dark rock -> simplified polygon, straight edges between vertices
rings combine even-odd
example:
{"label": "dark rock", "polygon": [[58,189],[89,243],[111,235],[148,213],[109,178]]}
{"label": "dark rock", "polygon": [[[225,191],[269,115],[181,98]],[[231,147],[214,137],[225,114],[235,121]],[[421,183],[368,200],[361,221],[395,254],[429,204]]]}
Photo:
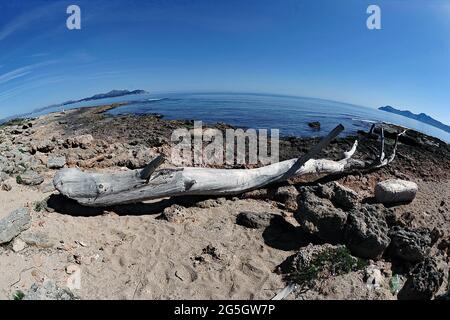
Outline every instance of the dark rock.
{"label": "dark rock", "polygon": [[325,184],[319,184],[314,192],[321,197],[331,200],[333,204],[337,207],[347,210],[351,209],[355,207],[359,204],[359,197],[357,193],[351,189],[344,186],[336,182],[332,182]]}
{"label": "dark rock", "polygon": [[302,288],[311,287],[318,281],[355,271],[363,269],[368,263],[351,255],[349,250],[343,245],[334,246],[329,244],[319,245],[309,245],[302,248],[296,253],[290,256],[278,266],[275,271],[283,276],[284,280],[289,283],[295,283]]}
{"label": "dark rock", "polygon": [[237,217],[236,219],[236,223],[245,227],[250,228],[258,229],[259,228],[264,228],[268,227],[271,223],[271,222],[276,216],[275,214],[263,212],[240,212]]}
{"label": "dark rock", "polygon": [[7,243],[11,241],[11,240],[22,232],[30,227],[31,216],[26,208],[19,208],[0,220],[0,244]]}
{"label": "dark rock", "polygon": [[422,260],[426,258],[430,250],[432,244],[432,240],[428,232],[424,230],[410,230],[406,228],[395,226],[389,232],[389,236],[391,239],[391,243],[389,249],[389,254],[393,257],[410,262],[417,262]]}
{"label": "dark rock", "polygon": [[388,229],[383,210],[380,206],[365,205],[358,209],[354,209],[349,213],[345,230],[345,243],[354,255],[364,258],[373,259],[379,259],[389,244],[390,240],[388,236]]}
{"label": "dark rock", "polygon": [[310,188],[303,188],[298,200],[299,210],[294,215],[295,219],[299,222],[304,230],[310,234],[314,234],[323,240],[332,243],[338,243],[342,241],[344,229],[347,217],[347,213],[340,209],[335,207],[330,200],[318,197]]}
{"label": "dark rock", "polygon": [[27,171],[17,177],[17,181],[19,184],[28,185],[35,186],[33,185],[38,185],[42,183],[43,183],[44,179],[42,176],[37,173],[33,171]]}
{"label": "dark rock", "polygon": [[427,258],[415,266],[411,272],[405,284],[398,294],[398,300],[430,300],[437,293],[443,282],[444,275],[442,270],[439,269],[435,260],[431,258]]}
{"label": "dark rock", "polygon": [[320,122],[316,121],[312,122],[310,122],[309,121],[308,126],[313,129],[319,130],[321,126]]}

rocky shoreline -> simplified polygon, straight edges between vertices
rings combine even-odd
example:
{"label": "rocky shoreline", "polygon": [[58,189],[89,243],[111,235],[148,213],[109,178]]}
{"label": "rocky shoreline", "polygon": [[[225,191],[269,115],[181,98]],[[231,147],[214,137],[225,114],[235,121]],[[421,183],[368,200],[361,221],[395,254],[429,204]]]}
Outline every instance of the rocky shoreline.
{"label": "rocky shoreline", "polygon": [[[0,278],[0,299],[8,299],[17,296],[33,299],[100,299],[104,298],[135,299],[201,298],[206,299],[271,299],[285,286],[295,282],[297,288],[286,299],[427,299],[448,297],[450,232],[450,146],[444,142],[411,130],[401,137],[396,159],[389,166],[366,173],[357,172],[329,177],[309,175],[285,183],[227,198],[186,197],[106,208],[86,208],[61,196],[54,190],[52,179],[57,170],[66,167],[78,167],[84,170],[114,171],[141,168],[158,154],[170,155],[170,134],[179,127],[192,129],[193,121],[166,120],[158,115],[132,115],[110,116],[104,113],[117,105],[69,110],[30,119],[10,122],[0,126],[0,266],[5,272]],[[357,137],[338,138],[316,157],[337,160],[358,138],[359,144],[355,159],[374,160],[380,141],[376,129],[373,133],[359,132]],[[417,185],[414,201],[406,203],[381,204],[374,191],[378,183],[389,179],[412,181]],[[309,150],[319,139],[287,137],[280,142],[280,160],[295,158]],[[392,149],[395,135],[401,128],[385,125],[387,149]],[[231,126],[217,123],[214,128],[223,130]]]}

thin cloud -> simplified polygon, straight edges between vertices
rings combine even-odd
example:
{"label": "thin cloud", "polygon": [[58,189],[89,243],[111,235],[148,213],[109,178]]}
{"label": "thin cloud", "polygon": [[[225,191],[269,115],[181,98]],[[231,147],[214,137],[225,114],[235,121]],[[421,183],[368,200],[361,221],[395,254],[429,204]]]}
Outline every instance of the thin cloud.
{"label": "thin cloud", "polygon": [[53,4],[45,6],[42,5],[37,8],[33,10],[28,10],[24,13],[18,16],[5,26],[4,28],[0,30],[0,41],[4,40],[12,34],[20,30],[25,29],[36,21],[43,18],[45,16],[50,15],[50,13],[55,6],[60,4],[58,3],[53,3]]}
{"label": "thin cloud", "polygon": [[35,69],[52,64],[57,62],[59,60],[48,60],[50,61],[46,61],[34,64],[21,67],[5,73],[4,74],[0,74],[0,85],[4,84],[15,79],[20,78],[32,73]]}

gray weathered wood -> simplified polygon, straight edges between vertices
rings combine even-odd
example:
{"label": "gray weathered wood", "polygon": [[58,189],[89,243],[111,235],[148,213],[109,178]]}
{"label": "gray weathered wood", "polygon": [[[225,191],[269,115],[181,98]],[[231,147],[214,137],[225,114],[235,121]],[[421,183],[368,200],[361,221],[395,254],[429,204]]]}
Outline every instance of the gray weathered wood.
{"label": "gray weathered wood", "polygon": [[[352,166],[358,165],[359,169],[362,162],[351,159],[359,145],[356,140],[350,151],[344,153],[344,158],[338,162],[326,159],[310,159],[316,154],[344,129],[339,125],[315,147],[302,157],[285,161],[254,169],[220,169],[192,167],[157,169],[163,160],[162,157],[155,158],[146,168],[116,173],[99,173],[85,172],[74,168],[62,169],[55,176],[53,181],[56,189],[63,195],[76,201],[83,205],[97,207],[106,207],[114,205],[139,202],[159,198],[192,195],[205,195],[218,196],[233,195],[260,188],[273,183],[283,181],[296,176],[308,174],[334,174],[352,170]],[[378,167],[388,164],[391,160],[384,159],[383,163],[376,162],[373,167]]]}

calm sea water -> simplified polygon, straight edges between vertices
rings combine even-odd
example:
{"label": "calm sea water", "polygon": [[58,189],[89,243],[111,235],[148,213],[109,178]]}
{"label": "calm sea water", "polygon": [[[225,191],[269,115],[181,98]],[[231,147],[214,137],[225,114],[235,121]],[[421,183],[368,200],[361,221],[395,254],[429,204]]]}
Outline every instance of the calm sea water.
{"label": "calm sea water", "polygon": [[[117,102],[129,102],[129,104],[112,110],[107,113],[114,115],[134,113],[138,114],[155,113],[162,114],[167,119],[201,120],[205,123],[223,122],[240,127],[279,129],[281,135],[308,136],[320,136],[326,134],[341,122],[346,127],[344,134],[353,134],[360,129],[368,129],[372,123],[381,121],[401,125],[439,138],[450,143],[450,134],[432,126],[402,116],[360,106],[325,100],[308,98],[244,94],[173,94],[151,95],[136,95],[105,99],[73,104],[62,107],[57,107],[45,111],[49,112],[64,109],[106,104]],[[313,121],[320,121],[321,127],[320,131],[313,130],[306,124]]]}

